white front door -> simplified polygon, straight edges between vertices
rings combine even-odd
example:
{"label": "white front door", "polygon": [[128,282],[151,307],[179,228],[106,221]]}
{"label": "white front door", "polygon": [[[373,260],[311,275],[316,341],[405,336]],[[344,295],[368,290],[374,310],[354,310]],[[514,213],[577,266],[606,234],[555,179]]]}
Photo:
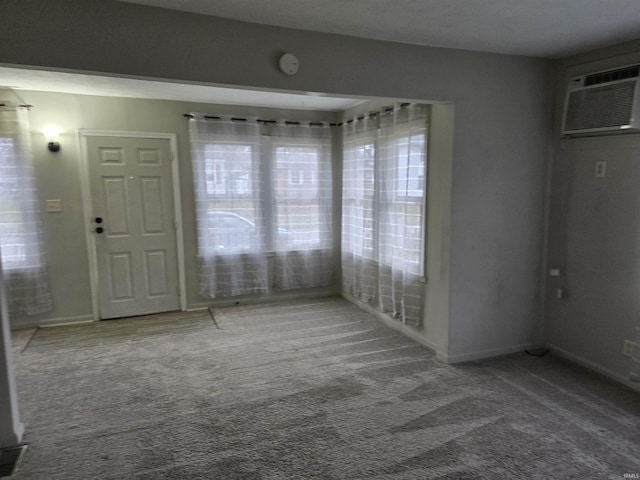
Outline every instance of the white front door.
{"label": "white front door", "polygon": [[115,318],[176,310],[180,307],[177,252],[173,197],[170,141],[166,139],[118,137],[87,136],[86,140],[97,260],[99,313],[101,319]]}

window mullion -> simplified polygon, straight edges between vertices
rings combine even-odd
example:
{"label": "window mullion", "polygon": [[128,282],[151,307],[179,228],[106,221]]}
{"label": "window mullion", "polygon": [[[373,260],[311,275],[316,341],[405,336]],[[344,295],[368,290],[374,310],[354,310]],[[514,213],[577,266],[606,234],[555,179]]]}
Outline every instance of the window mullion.
{"label": "window mullion", "polygon": [[265,244],[267,252],[271,253],[275,252],[276,247],[275,240],[275,233],[276,229],[275,222],[276,216],[274,211],[275,207],[274,190],[274,178],[273,173],[274,157],[272,141],[270,136],[261,136],[261,152],[264,183],[263,202],[263,210],[264,220]]}
{"label": "window mullion", "polygon": [[421,256],[421,276],[425,282],[427,279],[427,240],[428,200],[428,192],[429,194],[428,184],[429,174],[428,169],[429,165],[428,158],[429,160],[428,148],[430,144],[428,134],[428,127],[425,127],[424,136],[423,161],[424,161],[423,173],[422,190],[423,194],[421,199],[422,203],[422,216],[421,220],[422,224],[421,233],[421,245],[422,249]]}
{"label": "window mullion", "polygon": [[381,260],[380,251],[380,236],[381,238],[380,227],[381,216],[383,213],[383,209],[381,197],[382,168],[381,151],[380,127],[378,126],[373,144],[374,146],[374,166],[373,173],[374,177],[373,194],[373,223],[372,227],[373,249],[373,254],[375,261],[379,264]]}

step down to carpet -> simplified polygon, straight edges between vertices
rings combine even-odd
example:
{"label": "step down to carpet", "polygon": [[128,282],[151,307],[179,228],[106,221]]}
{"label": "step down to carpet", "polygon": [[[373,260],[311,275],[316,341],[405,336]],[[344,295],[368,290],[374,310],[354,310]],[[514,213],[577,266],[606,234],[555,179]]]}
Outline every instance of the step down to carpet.
{"label": "step down to carpet", "polygon": [[22,457],[28,446],[26,445],[23,445],[4,449],[0,449],[0,477],[9,477],[14,473]]}

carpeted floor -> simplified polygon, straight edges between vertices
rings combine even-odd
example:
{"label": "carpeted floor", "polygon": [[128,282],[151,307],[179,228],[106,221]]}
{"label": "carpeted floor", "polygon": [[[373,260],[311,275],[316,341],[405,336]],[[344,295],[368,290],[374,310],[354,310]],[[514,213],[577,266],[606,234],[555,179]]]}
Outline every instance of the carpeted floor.
{"label": "carpeted floor", "polygon": [[550,356],[536,358],[522,354],[457,366],[442,365],[426,350],[340,298],[215,309],[215,323],[208,312],[172,314],[14,333],[18,389],[29,448],[14,479],[138,479],[142,480],[255,479],[492,479],[623,479],[625,474],[640,474],[640,394]]}

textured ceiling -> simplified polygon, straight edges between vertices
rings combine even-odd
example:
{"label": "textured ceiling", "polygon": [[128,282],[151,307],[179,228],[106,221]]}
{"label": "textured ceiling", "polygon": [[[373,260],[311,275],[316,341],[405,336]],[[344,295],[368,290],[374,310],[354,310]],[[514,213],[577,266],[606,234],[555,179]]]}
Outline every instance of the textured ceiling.
{"label": "textured ceiling", "polygon": [[640,38],[640,0],[309,0],[123,0],[130,2],[193,12],[256,23],[415,44],[539,57],[560,58],[600,47]]}

